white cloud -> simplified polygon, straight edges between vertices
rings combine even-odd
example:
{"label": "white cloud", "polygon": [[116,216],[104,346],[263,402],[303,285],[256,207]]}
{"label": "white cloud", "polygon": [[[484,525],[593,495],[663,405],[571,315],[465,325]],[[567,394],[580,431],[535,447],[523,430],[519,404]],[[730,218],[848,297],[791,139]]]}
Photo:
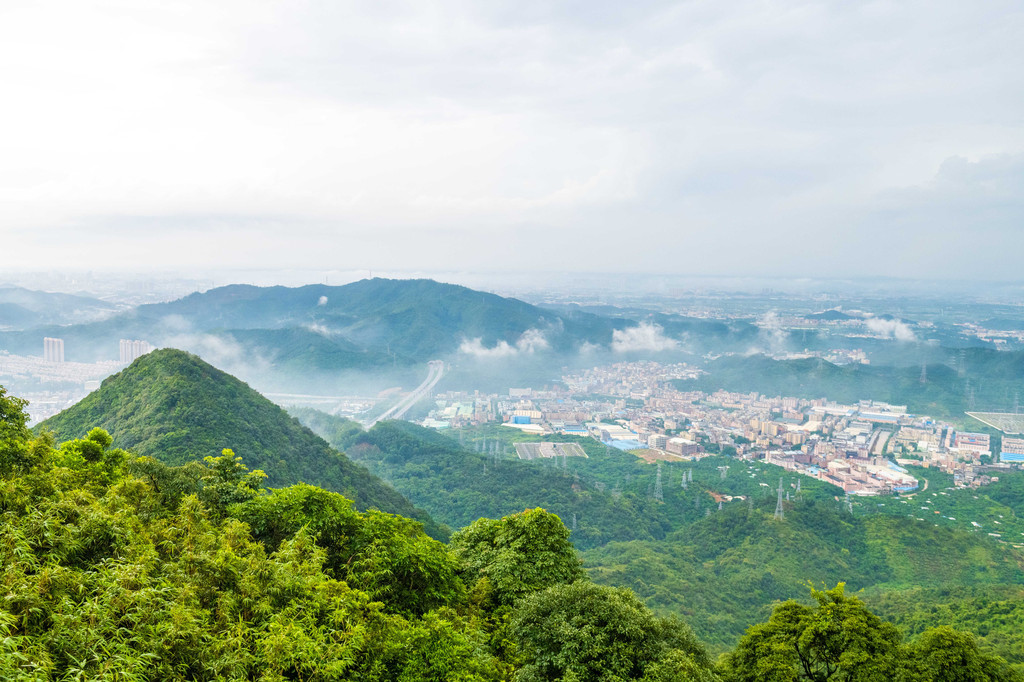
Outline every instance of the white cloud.
{"label": "white cloud", "polygon": [[[20,246],[0,253],[0,269],[143,261],[157,265],[406,269],[463,267],[468,260],[483,269],[529,260],[531,269],[649,270],[649,248],[608,249],[627,230],[633,244],[656,244],[665,269],[683,259],[698,275],[725,271],[931,275],[933,262],[963,254],[965,225],[986,231],[990,273],[1018,274],[1022,188],[1015,170],[998,180],[959,176],[958,156],[979,172],[1003,172],[987,161],[1024,155],[1024,71],[1018,68],[1024,9],[1019,2],[837,3],[772,4],[748,0],[577,2],[429,0],[425,2],[159,2],[155,0],[8,2],[0,8],[0,64],[19,65],[4,71],[5,98],[14,104],[0,109],[0,238]],[[848,253],[874,247],[881,236],[888,240],[884,253],[854,263]]]}
{"label": "white cloud", "polygon": [[753,347],[746,351],[748,355],[761,353],[770,354],[777,354],[787,350],[787,334],[776,312],[769,311],[758,318],[756,324],[759,328],[759,338],[763,345],[759,347]]}
{"label": "white cloud", "polygon": [[642,322],[638,326],[621,330],[613,330],[612,350],[616,352],[658,352],[676,349],[679,345],[677,341],[664,335],[664,329],[659,325],[646,322]]}
{"label": "white cloud", "polygon": [[320,323],[312,323],[305,326],[307,330],[316,334],[329,338],[337,335],[339,333]]}
{"label": "white cloud", "polygon": [[917,341],[916,335],[911,327],[900,320],[892,319],[883,319],[871,317],[865,319],[864,323],[869,330],[886,338],[893,338],[900,341],[908,342]]}
{"label": "white cloud", "polygon": [[489,348],[483,345],[481,338],[463,340],[458,352],[480,358],[496,358],[513,356],[521,354],[529,354],[548,349],[550,345],[542,331],[532,328],[525,331],[513,345],[503,340],[499,342],[494,346]]}
{"label": "white cloud", "polygon": [[323,295],[318,298],[317,306],[325,306],[328,302],[328,297],[324,295]]}

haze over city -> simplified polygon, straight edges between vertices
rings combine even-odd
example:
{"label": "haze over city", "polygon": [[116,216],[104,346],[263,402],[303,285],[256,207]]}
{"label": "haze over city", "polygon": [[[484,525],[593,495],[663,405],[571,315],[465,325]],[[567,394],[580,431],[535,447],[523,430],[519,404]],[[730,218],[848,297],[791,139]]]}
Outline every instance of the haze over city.
{"label": "haze over city", "polygon": [[1024,247],[1024,78],[1020,69],[1024,9],[1015,2],[863,4],[528,2],[477,3],[443,1],[407,3],[308,3],[6,2],[0,10],[0,52],[7,105],[0,113],[1,269],[193,269],[210,273],[236,268],[402,271],[690,273],[696,275],[886,277],[1018,280]]}

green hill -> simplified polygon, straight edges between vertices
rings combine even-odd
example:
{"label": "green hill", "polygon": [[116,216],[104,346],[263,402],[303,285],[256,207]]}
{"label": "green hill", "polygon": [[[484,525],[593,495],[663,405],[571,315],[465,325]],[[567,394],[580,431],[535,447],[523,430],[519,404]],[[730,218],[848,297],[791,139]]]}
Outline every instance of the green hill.
{"label": "green hill", "polygon": [[202,329],[274,329],[315,325],[325,335],[344,339],[361,347],[387,348],[401,358],[422,361],[456,350],[462,340],[480,338],[484,346],[491,346],[503,340],[513,344],[526,330],[536,329],[547,332],[553,345],[577,343],[582,340],[610,342],[613,323],[598,316],[580,313],[562,316],[515,299],[430,280],[394,280],[375,278],[337,287],[312,285],[295,288],[233,285],[186,297],[174,302],[139,309],[139,315],[154,316],[178,315]]}
{"label": "green hill", "polygon": [[51,431],[59,441],[80,437],[94,427],[104,428],[113,436],[115,445],[174,466],[220,454],[224,448],[230,448],[251,468],[265,471],[268,485],[276,487],[304,482],[344,494],[361,509],[374,508],[422,519],[431,533],[444,535],[442,530],[399,493],[337,451],[282,410],[241,381],[182,351],[162,348],[140,358],[124,370],[104,380],[102,387],[74,406],[40,424],[38,428]]}
{"label": "green hill", "polygon": [[[801,502],[788,505],[784,521],[777,521],[765,509],[728,508],[675,532],[660,542],[644,541],[614,543],[584,552],[584,562],[593,580],[602,584],[630,587],[655,610],[682,615],[702,638],[717,650],[731,647],[748,626],[766,618],[774,601],[799,597],[809,582],[817,586],[843,581],[853,589],[869,588],[878,596],[910,589],[953,589],[965,586],[1000,586],[1024,583],[1024,558],[1009,547],[967,532],[938,527],[928,523],[882,516],[856,517],[839,512],[837,505]],[[899,610],[892,605],[888,610],[894,618]]]}

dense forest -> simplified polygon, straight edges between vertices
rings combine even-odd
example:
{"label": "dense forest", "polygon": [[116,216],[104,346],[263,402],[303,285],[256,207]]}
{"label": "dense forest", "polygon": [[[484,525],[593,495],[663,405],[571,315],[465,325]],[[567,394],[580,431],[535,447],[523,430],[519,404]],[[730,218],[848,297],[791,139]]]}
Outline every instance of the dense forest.
{"label": "dense forest", "polygon": [[304,484],[267,490],[265,472],[248,469],[231,450],[174,467],[114,446],[112,437],[100,427],[58,445],[47,432],[36,436],[27,428],[23,402],[0,389],[0,547],[3,568],[0,609],[0,674],[5,679],[188,680],[576,680],[667,682],[671,680],[1022,680],[1004,660],[979,647],[973,635],[947,627],[929,628],[910,641],[839,585],[829,590],[811,589],[810,600],[777,603],[767,621],[748,629],[735,648],[715,661],[683,621],[656,616],[630,590],[591,583],[558,516],[533,508],[498,519],[480,518],[454,534],[447,545],[427,536],[417,521],[373,510],[359,512],[344,496]]}

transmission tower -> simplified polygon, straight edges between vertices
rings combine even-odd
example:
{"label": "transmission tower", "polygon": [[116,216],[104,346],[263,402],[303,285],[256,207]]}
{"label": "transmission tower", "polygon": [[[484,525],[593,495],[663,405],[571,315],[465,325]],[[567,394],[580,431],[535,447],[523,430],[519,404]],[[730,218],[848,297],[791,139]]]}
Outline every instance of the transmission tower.
{"label": "transmission tower", "polygon": [[968,380],[966,387],[967,393],[967,402],[969,410],[974,410],[975,406],[975,393],[974,388]]}
{"label": "transmission tower", "polygon": [[662,464],[660,460],[657,463],[657,469],[654,493],[654,497],[658,502],[663,502],[662,475]]}
{"label": "transmission tower", "polygon": [[727,475],[728,466],[721,466],[717,468],[719,469],[720,475],[721,480],[725,480]]}
{"label": "transmission tower", "polygon": [[719,501],[718,506],[718,510],[721,511],[723,507],[723,505],[722,501]]}
{"label": "transmission tower", "polygon": [[692,483],[693,479],[692,472],[693,474],[692,469],[689,469],[688,472],[688,482]]}
{"label": "transmission tower", "polygon": [[577,529],[577,516],[575,512],[574,511],[572,518],[572,531],[576,531]]}
{"label": "transmission tower", "polygon": [[958,374],[960,377],[964,377],[966,374],[966,349],[960,349],[959,353]]}
{"label": "transmission tower", "polygon": [[919,382],[922,384],[927,384],[927,366],[926,361],[922,360],[921,371]]}
{"label": "transmission tower", "polygon": [[777,520],[784,520],[783,493],[783,480],[780,476],[776,509],[773,517]]}
{"label": "transmission tower", "polygon": [[797,494],[801,492],[801,481],[798,477],[797,481],[796,490]]}
{"label": "transmission tower", "polygon": [[684,471],[681,476],[681,488],[686,489],[688,488],[687,479],[686,473]]}

